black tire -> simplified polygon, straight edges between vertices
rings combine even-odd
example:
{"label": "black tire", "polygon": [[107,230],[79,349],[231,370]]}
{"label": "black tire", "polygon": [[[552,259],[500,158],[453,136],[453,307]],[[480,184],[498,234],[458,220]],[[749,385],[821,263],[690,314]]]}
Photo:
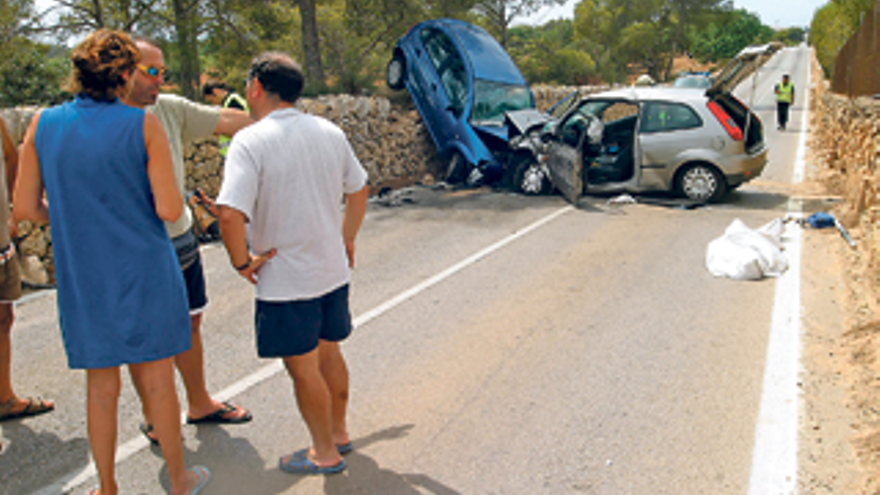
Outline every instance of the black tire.
{"label": "black tire", "polygon": [[467,163],[463,156],[460,152],[454,150],[450,152],[447,164],[446,175],[445,179],[447,183],[454,184],[459,183],[464,181],[468,174]]}
{"label": "black tire", "polygon": [[675,189],[677,194],[695,202],[702,203],[718,202],[727,193],[727,185],[725,179],[715,167],[706,164],[698,163],[689,165],[679,172],[676,177]]}
{"label": "black tire", "polygon": [[396,53],[389,62],[386,68],[386,80],[388,87],[394,90],[400,90],[404,88],[404,83],[406,67],[404,58]]}
{"label": "black tire", "polygon": [[511,166],[513,170],[511,185],[514,191],[529,195],[545,195],[550,193],[553,188],[544,168],[540,167],[532,155],[525,154],[520,154],[513,157],[511,161]]}

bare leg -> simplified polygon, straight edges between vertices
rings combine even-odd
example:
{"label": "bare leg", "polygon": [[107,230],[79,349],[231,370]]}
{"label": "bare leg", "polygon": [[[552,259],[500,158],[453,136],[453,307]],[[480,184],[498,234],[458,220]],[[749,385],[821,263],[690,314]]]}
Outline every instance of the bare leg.
{"label": "bare leg", "polygon": [[92,453],[99,477],[102,495],[115,495],[118,490],[115,480],[115,453],[117,434],[117,408],[120,389],[120,374],[118,366],[110,368],[94,369],[87,370],[87,414],[88,434]]}
{"label": "bare leg", "polygon": [[[10,404],[9,413],[15,413],[23,411],[30,405],[28,400],[16,397],[12,384],[11,371],[11,331],[14,320],[13,304],[9,303],[0,303],[0,405]],[[50,401],[42,400],[42,406],[51,409],[55,404]]]}
{"label": "bare leg", "polygon": [[0,404],[6,403],[15,397],[11,380],[11,330],[14,318],[12,304],[6,303],[0,305]]}
{"label": "bare leg", "polygon": [[349,390],[349,376],[347,366],[338,343],[321,340],[319,344],[319,364],[321,373],[329,389],[331,396],[332,431],[334,442],[338,445],[344,445],[350,441],[347,429],[346,418]]}
{"label": "bare leg", "polygon": [[[204,372],[204,365],[203,348],[200,330],[202,315],[191,315],[192,341],[191,348],[175,357],[175,363],[184,383],[187,392],[188,410],[188,416],[192,418],[201,418],[222,408],[223,404],[211,398],[207,390]],[[238,408],[228,416],[238,418],[247,415],[247,411],[242,408]]]}
{"label": "bare leg", "polygon": [[340,463],[340,458],[333,440],[331,404],[331,392],[321,373],[319,363],[319,349],[315,350],[304,355],[282,358],[286,368],[293,381],[294,391],[301,414],[312,436],[313,447],[308,454],[317,466],[332,466]]}
{"label": "bare leg", "polygon": [[162,360],[129,365],[129,369],[146,410],[150,410],[152,423],[163,453],[171,482],[172,494],[187,494],[198,481],[198,477],[195,473],[187,472],[185,468],[181,438],[180,417],[180,408],[175,389],[172,358]]}

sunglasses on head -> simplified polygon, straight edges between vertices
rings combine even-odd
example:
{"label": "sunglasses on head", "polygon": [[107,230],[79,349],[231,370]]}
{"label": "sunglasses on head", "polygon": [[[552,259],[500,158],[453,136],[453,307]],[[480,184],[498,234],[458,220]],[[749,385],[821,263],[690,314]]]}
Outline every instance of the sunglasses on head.
{"label": "sunglasses on head", "polygon": [[162,68],[158,68],[153,66],[148,66],[141,64],[136,65],[140,71],[141,70],[144,74],[154,78],[161,76],[164,78],[166,77],[168,73],[166,69]]}

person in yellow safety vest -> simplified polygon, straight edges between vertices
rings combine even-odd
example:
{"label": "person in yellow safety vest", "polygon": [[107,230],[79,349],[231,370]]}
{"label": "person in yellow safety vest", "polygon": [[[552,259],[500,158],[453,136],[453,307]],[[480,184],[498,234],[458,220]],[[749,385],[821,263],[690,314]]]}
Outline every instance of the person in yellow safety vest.
{"label": "person in yellow safety vest", "polygon": [[795,89],[793,83],[790,82],[788,73],[782,76],[782,82],[776,85],[774,89],[777,99],[777,114],[778,130],[785,130],[787,124],[789,113],[789,109],[795,98]]}
{"label": "person in yellow safety vest", "polygon": [[[208,81],[203,87],[203,93],[206,100],[212,104],[221,106],[227,108],[239,109],[249,113],[249,109],[246,101],[243,97],[232,91],[232,88],[222,81]],[[231,138],[223,135],[219,135],[218,140],[220,149],[220,153],[225,159],[231,139]]]}

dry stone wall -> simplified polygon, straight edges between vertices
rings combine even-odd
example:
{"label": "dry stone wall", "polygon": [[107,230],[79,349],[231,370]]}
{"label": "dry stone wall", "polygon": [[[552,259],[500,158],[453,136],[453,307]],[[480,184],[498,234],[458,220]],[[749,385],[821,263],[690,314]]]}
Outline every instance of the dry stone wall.
{"label": "dry stone wall", "polygon": [[835,214],[856,240],[858,245],[852,253],[852,262],[856,265],[853,271],[863,278],[857,282],[866,297],[864,303],[872,306],[875,311],[880,305],[878,298],[880,291],[880,100],[865,98],[852,99],[828,92],[826,82],[821,82],[815,90],[814,104],[812,148],[825,182],[834,194],[842,195],[843,201],[835,210]]}

